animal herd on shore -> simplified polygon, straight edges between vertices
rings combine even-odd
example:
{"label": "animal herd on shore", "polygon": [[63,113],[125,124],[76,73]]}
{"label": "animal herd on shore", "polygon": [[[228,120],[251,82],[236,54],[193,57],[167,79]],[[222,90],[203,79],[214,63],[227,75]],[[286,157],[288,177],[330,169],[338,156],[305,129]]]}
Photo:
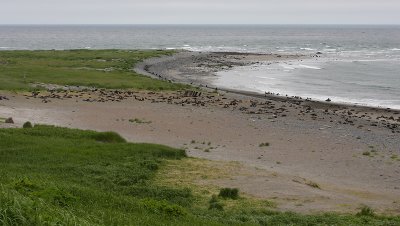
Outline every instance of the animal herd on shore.
{"label": "animal herd on shore", "polygon": [[[26,99],[39,99],[44,103],[48,103],[54,100],[59,100],[72,99],[76,101],[103,103],[110,102],[121,102],[128,99],[141,102],[160,103],[172,104],[184,107],[186,106],[199,107],[218,107],[232,111],[236,110],[246,114],[261,115],[266,115],[271,122],[288,117],[293,116],[301,120],[308,118],[312,120],[320,120],[338,124],[346,124],[354,126],[361,129],[368,127],[384,127],[389,129],[394,133],[400,133],[400,118],[398,112],[394,112],[389,116],[386,114],[378,115],[347,107],[343,107],[321,109],[314,107],[305,100],[293,99],[277,101],[266,98],[251,98],[247,97],[241,98],[236,98],[216,92],[188,90],[184,91],[164,92],[135,91],[127,90],[92,89],[74,90],[64,89],[62,90],[34,91],[24,94]],[[0,96],[0,100],[10,100],[5,96]]]}

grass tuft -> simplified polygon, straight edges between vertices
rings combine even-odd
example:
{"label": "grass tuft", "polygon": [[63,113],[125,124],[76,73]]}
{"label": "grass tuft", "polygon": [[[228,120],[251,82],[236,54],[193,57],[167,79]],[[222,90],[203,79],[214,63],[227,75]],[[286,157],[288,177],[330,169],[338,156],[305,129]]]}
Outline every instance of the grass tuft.
{"label": "grass tuft", "polygon": [[209,202],[209,208],[207,209],[211,210],[213,209],[217,210],[222,211],[224,210],[223,205],[220,201],[219,203],[218,197],[216,195],[212,195],[212,196]]}
{"label": "grass tuft", "polygon": [[364,156],[371,156],[371,152],[367,151],[366,151],[362,153]]}
{"label": "grass tuft", "polygon": [[321,189],[320,185],[314,182],[310,181],[305,184],[313,188],[320,189]]}
{"label": "grass tuft", "polygon": [[178,205],[174,204],[171,204],[164,200],[160,201],[152,199],[143,199],[142,201],[141,199],[141,204],[148,210],[153,213],[158,214],[163,214],[169,217],[178,217],[182,216],[187,215],[187,214],[186,210],[182,207]]}
{"label": "grass tuft", "polygon": [[239,190],[236,188],[224,188],[220,189],[219,197],[221,197],[227,199],[232,199],[234,200],[239,198]]}
{"label": "grass tuft", "polygon": [[372,217],[376,214],[374,214],[374,210],[371,208],[367,206],[363,206],[360,211],[360,212],[357,213],[356,216],[367,216]]}

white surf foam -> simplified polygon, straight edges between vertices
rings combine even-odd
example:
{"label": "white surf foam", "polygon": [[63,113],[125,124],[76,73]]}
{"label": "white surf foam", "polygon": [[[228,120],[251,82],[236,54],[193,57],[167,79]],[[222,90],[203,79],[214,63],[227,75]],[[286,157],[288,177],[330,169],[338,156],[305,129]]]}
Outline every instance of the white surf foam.
{"label": "white surf foam", "polygon": [[322,68],[314,66],[300,64],[299,66],[303,68],[312,69],[319,70],[323,69]]}
{"label": "white surf foam", "polygon": [[322,50],[325,52],[336,52],[337,50],[338,49],[330,48],[326,48]]}
{"label": "white surf foam", "polygon": [[301,50],[312,51],[316,51],[316,49],[310,48],[300,48]]}

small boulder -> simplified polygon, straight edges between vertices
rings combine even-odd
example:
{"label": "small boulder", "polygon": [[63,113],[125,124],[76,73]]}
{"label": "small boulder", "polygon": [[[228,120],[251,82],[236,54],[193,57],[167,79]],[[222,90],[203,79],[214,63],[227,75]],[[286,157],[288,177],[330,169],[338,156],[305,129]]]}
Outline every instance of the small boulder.
{"label": "small boulder", "polygon": [[331,99],[329,98],[324,101],[328,102],[331,102]]}

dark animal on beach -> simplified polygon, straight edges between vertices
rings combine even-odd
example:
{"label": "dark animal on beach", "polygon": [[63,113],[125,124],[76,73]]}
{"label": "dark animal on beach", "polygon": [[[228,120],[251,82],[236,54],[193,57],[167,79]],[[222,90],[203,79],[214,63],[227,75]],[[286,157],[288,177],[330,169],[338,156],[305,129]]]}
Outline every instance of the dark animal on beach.
{"label": "dark animal on beach", "polygon": [[0,96],[0,100],[10,100],[5,96]]}

